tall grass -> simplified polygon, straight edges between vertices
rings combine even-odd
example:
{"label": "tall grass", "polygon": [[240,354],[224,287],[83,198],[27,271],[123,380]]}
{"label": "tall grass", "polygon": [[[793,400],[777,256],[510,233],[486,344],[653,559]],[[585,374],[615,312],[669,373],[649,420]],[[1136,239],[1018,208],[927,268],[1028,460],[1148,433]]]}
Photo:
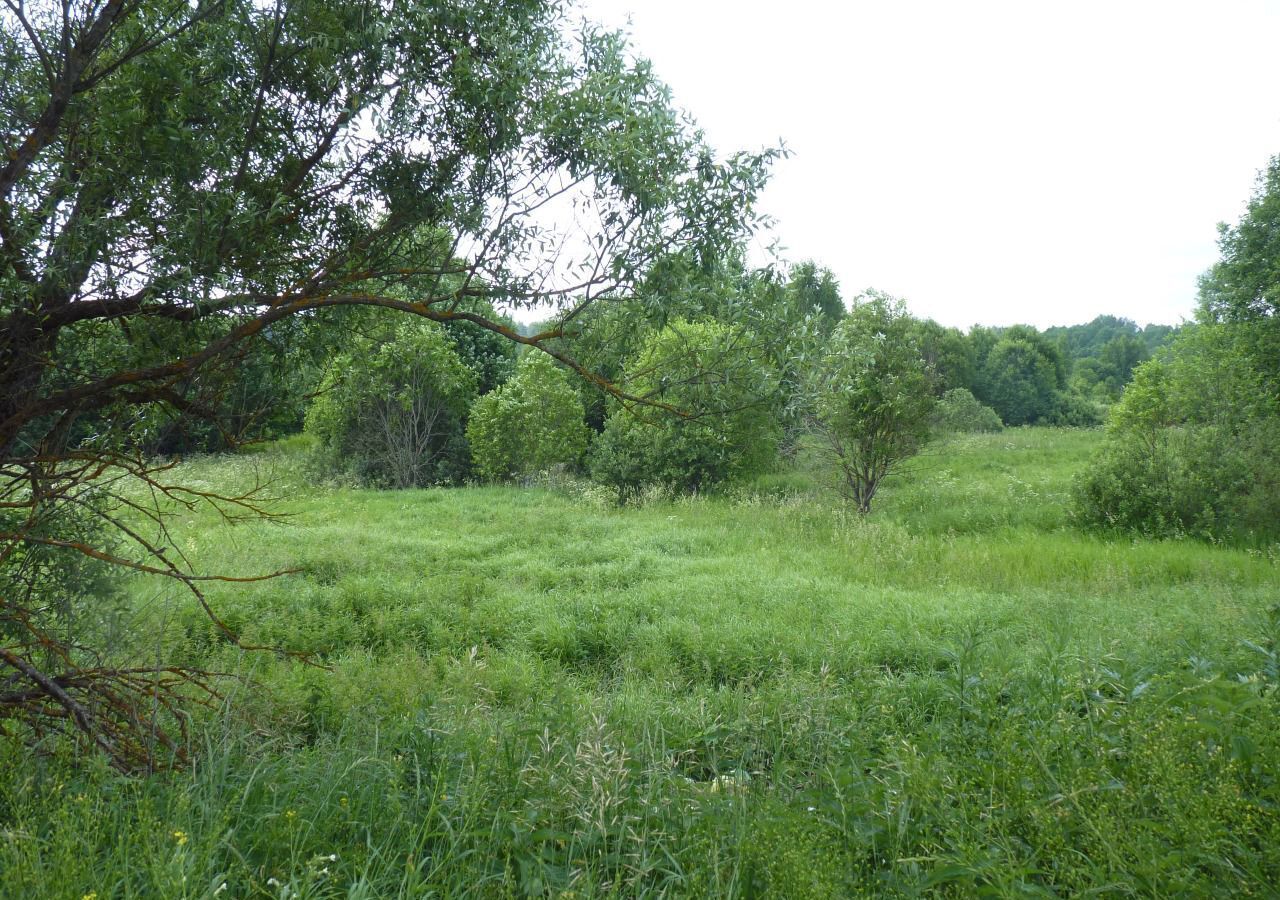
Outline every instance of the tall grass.
{"label": "tall grass", "polygon": [[1195,543],[1102,540],[1071,528],[1064,495],[1097,438],[1092,432],[1022,429],[938,446],[861,518],[823,496],[822,473],[808,464],[727,496],[614,508],[587,487],[389,492],[307,488],[290,451],[187,463],[191,479],[226,487],[273,472],[287,519],[230,528],[208,515],[185,515],[178,527],[184,550],[210,571],[300,570],[254,588],[228,586],[211,595],[220,612],[250,640],[313,653],[330,671],[234,650],[183,599],[137,584],[138,653],[159,653],[237,672],[224,709],[201,720],[199,762],[188,772],[136,781],[0,744],[0,895],[67,897],[768,896],[1271,895],[1280,879],[1280,718],[1276,554]]}

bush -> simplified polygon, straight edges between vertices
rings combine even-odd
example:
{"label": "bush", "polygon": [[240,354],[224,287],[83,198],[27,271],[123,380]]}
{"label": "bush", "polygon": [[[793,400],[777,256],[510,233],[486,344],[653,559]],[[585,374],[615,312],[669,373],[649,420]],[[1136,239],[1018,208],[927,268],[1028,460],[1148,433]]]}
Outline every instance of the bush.
{"label": "bush", "polygon": [[1055,409],[1047,420],[1049,424],[1068,427],[1095,427],[1103,423],[1103,413],[1099,403],[1075,392],[1065,392],[1059,395]]}
{"label": "bush", "polygon": [[[0,551],[5,555],[0,570],[0,641],[16,647],[41,636],[53,639],[44,649],[71,646],[92,639],[94,629],[110,628],[121,606],[119,569],[76,548],[89,546],[110,554],[119,550],[105,515],[110,514],[104,501],[91,492],[84,492],[73,505],[40,504],[33,508],[0,508]],[[49,538],[69,543],[64,547],[41,542]],[[23,503],[30,495],[9,498],[16,503]]]}
{"label": "bush", "polygon": [[1275,534],[1280,520],[1280,421],[1275,394],[1241,349],[1239,335],[1226,325],[1201,326],[1185,331],[1166,352],[1139,367],[1121,401],[1113,409],[1106,443],[1088,471],[1081,475],[1073,490],[1074,514],[1083,524],[1127,529],[1156,536],[1189,535],[1211,538],[1237,538]]}
{"label": "bush", "polygon": [[1273,531],[1280,518],[1280,502],[1255,488],[1273,479],[1280,457],[1273,449],[1280,433],[1247,437],[1211,425],[1164,428],[1149,441],[1110,441],[1074,487],[1075,516],[1084,523],[1129,530],[1155,537],[1195,536],[1205,538],[1229,538]]}
{"label": "bush", "polygon": [[519,362],[516,373],[510,381],[478,399],[472,408],[466,434],[477,474],[490,480],[526,477],[559,465],[576,465],[588,445],[583,403],[568,378],[568,373],[543,352],[530,352]]}
{"label": "bush", "polygon": [[[53,494],[66,486],[52,480],[40,484],[40,491],[11,491],[0,506],[0,646],[6,655],[0,662],[6,674],[0,678],[0,740],[15,739],[38,750],[25,758],[27,767],[36,759],[51,757],[59,744],[54,735],[69,738],[71,746],[82,746],[87,724],[97,724],[117,739],[107,745],[118,764],[138,751],[155,759],[162,753],[160,736],[173,721],[167,716],[169,693],[136,667],[122,677],[116,668],[123,660],[134,661],[139,643],[130,640],[129,628],[137,616],[122,588],[121,568],[97,557],[128,553],[113,526],[120,505],[94,490],[74,490],[74,503],[53,503],[39,499],[44,489]],[[127,745],[119,739],[137,722],[152,741],[149,746]],[[128,704],[139,696],[148,702],[145,716],[137,718]],[[42,679],[58,688],[47,698],[29,686]]]}
{"label": "bush", "polygon": [[1004,426],[995,410],[977,400],[970,391],[964,388],[955,388],[944,393],[935,407],[931,424],[934,431],[940,433],[988,433],[1001,431]]}
{"label": "bush", "polygon": [[590,470],[592,478],[615,492],[617,503],[623,504],[637,495],[643,487],[655,481],[652,442],[652,436],[638,423],[616,413],[607,420],[603,431],[592,444],[590,456]]}
{"label": "bush", "polygon": [[464,417],[476,389],[476,376],[462,363],[442,329],[434,323],[413,319],[400,322],[389,338],[380,342],[368,339],[356,340],[353,349],[335,359],[306,418],[306,430],[317,438],[317,457],[322,471],[350,475],[360,482],[399,488],[456,480],[460,459],[465,466]]}
{"label": "bush", "polygon": [[778,419],[777,380],[758,356],[749,334],[719,323],[678,320],[650,336],[638,354],[628,365],[628,390],[674,408],[676,412],[655,408],[632,411],[618,409],[608,418],[591,456],[592,475],[598,480],[618,490],[620,498],[646,484],[660,485],[672,490],[694,492],[765,471],[775,461],[781,430]]}

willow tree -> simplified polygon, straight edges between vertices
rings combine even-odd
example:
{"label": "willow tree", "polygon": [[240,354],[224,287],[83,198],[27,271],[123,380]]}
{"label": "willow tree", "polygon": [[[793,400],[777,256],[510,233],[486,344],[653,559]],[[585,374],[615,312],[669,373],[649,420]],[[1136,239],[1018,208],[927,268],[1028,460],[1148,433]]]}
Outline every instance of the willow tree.
{"label": "willow tree", "polygon": [[[157,739],[179,741],[137,711],[140,697],[153,709],[196,672],[136,669],[55,626],[59,609],[95,602],[51,576],[74,555],[178,579],[204,604],[200,574],[173,552],[157,507],[122,509],[141,494],[119,486],[139,479],[173,502],[212,502],[230,514],[256,510],[256,496],[213,497],[188,489],[137,456],[148,430],[177,417],[211,420],[233,441],[246,437],[218,418],[219,402],[264,340],[287,347],[321,323],[341,328],[342,307],[374,306],[441,322],[464,321],[554,354],[583,377],[600,379],[553,344],[565,324],[600,299],[625,301],[653,260],[678,250],[711,260],[743,237],[773,150],[717,160],[644,62],[632,60],[621,37],[570,21],[565,5],[554,0],[476,0],[454,3],[395,0],[6,0],[0,18],[0,573],[0,711],[31,728],[80,732],[124,767],[151,763]],[[539,334],[522,336],[483,310],[547,306],[551,324]],[[623,385],[605,388],[631,401]]]}
{"label": "willow tree", "polygon": [[851,312],[837,325],[830,338],[825,355],[812,376],[809,420],[821,451],[831,459],[840,476],[840,491],[866,515],[884,479],[900,471],[905,463],[919,452],[930,436],[930,420],[935,407],[934,374],[922,355],[915,337],[915,324],[902,301],[873,290],[856,297]]}

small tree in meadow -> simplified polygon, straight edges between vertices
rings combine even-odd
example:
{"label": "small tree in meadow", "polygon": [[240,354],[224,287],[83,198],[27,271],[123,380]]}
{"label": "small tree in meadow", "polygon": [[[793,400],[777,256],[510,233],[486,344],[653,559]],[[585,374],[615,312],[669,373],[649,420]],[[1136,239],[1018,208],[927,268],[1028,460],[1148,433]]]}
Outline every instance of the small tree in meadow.
{"label": "small tree in meadow", "polygon": [[441,465],[460,438],[464,416],[476,389],[476,376],[463,364],[439,324],[407,319],[396,327],[389,341],[359,341],[353,350],[336,358],[307,416],[306,429],[318,438],[322,466],[332,471],[346,472],[365,482],[399,488],[425,485],[442,479]]}
{"label": "small tree in meadow", "polygon": [[639,414],[620,408],[610,416],[592,454],[592,474],[597,480],[618,490],[620,497],[646,484],[658,484],[672,490],[696,493],[714,485],[755,474],[767,469],[776,458],[781,431],[778,419],[778,387],[776,377],[762,360],[750,334],[718,322],[677,320],[650,336],[634,359],[627,363],[627,379],[633,391],[673,409]]}
{"label": "small tree in meadow", "polygon": [[584,406],[567,373],[545,354],[529,353],[519,362],[516,373],[510,381],[478,399],[472,408],[467,433],[476,473],[485,478],[500,479],[523,477],[561,465],[574,465],[581,459],[587,444]]}
{"label": "small tree in meadow", "polygon": [[853,310],[835,329],[813,383],[810,421],[823,446],[840,471],[842,492],[866,514],[884,478],[898,470],[903,462],[916,454],[929,437],[930,419],[935,404],[931,374],[911,330],[912,321],[902,301],[873,291],[857,299]]}

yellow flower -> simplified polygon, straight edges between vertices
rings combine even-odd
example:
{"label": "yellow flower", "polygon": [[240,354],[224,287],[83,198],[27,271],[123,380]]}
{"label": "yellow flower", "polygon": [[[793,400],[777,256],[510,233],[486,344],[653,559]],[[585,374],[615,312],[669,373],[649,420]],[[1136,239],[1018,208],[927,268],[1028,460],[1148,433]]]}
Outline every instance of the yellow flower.
{"label": "yellow flower", "polygon": [[188,841],[188,836],[186,832],[179,830],[172,832],[172,836],[179,846],[184,846]]}
{"label": "yellow flower", "polygon": [[81,900],[97,900],[98,896],[96,892],[90,892],[83,895]]}
{"label": "yellow flower", "polygon": [[290,809],[286,811],[285,815],[288,820],[293,820],[297,814],[295,810]]}

